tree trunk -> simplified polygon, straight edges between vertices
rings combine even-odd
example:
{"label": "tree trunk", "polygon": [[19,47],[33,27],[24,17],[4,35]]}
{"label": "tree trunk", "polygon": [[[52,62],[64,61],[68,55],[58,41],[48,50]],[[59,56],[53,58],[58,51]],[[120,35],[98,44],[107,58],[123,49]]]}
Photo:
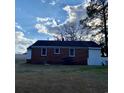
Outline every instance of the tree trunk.
{"label": "tree trunk", "polygon": [[105,8],[103,8],[103,17],[104,27],[105,39],[105,51],[106,49],[105,53],[106,51],[106,56],[108,56],[108,34],[106,24],[106,14],[105,16],[106,12],[105,14]]}

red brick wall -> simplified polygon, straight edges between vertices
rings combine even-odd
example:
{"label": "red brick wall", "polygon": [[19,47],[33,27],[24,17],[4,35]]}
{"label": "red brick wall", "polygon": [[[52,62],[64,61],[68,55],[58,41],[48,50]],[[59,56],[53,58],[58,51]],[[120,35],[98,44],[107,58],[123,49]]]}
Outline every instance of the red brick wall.
{"label": "red brick wall", "polygon": [[[32,51],[32,58],[31,62],[34,63],[45,63],[46,62],[52,64],[58,64],[64,62],[63,58],[69,57],[69,48],[61,48],[60,50],[60,54],[54,54],[54,48],[47,48],[47,56],[41,56],[41,48],[33,48]],[[75,57],[73,57],[73,62],[76,64],[85,64],[86,65],[87,64],[88,50],[87,48],[79,48],[81,49],[77,48],[79,49],[75,49]]]}

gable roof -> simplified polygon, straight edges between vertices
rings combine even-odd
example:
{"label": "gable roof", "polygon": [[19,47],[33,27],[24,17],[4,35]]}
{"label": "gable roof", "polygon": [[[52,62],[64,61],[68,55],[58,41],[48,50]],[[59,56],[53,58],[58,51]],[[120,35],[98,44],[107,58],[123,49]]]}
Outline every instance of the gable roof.
{"label": "gable roof", "polygon": [[35,42],[35,43],[28,47],[28,49],[32,48],[32,46],[57,46],[70,47],[70,46],[73,47],[100,47],[98,44],[92,41],[53,41],[43,40],[39,40]]}

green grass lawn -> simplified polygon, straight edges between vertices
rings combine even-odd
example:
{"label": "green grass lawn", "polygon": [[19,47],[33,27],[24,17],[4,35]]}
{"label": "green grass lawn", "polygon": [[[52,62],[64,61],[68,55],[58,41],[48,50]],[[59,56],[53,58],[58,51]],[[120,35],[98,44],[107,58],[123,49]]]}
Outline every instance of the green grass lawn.
{"label": "green grass lawn", "polygon": [[91,66],[73,65],[40,65],[26,64],[23,62],[16,62],[16,78],[15,87],[16,93],[107,93],[108,89],[108,67],[106,66]]}

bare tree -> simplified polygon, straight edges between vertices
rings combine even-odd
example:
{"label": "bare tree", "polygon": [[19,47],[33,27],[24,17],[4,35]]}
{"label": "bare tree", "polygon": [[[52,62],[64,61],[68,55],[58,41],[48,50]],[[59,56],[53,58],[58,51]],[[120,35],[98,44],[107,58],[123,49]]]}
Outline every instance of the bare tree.
{"label": "bare tree", "polygon": [[[86,8],[87,12],[87,16],[88,15],[86,19],[81,20],[80,23],[86,28],[90,30],[88,31],[92,31],[96,30],[97,32],[93,34],[92,33],[92,38],[96,38],[94,37],[100,34],[104,34],[100,37],[102,38],[100,40],[102,41],[99,41],[104,48],[105,51],[107,56],[108,56],[108,28],[107,30],[108,26],[107,28],[108,13],[108,4],[107,0],[91,0]],[[98,22],[97,20],[99,19],[99,23],[96,22]]]}
{"label": "bare tree", "polygon": [[67,23],[69,24],[64,24],[59,27],[58,30],[58,34],[57,32],[58,36],[55,37],[54,35],[55,38],[60,38],[62,40],[63,37],[65,39],[63,40],[70,41],[75,41],[80,40],[78,41],[84,40],[84,33],[86,33],[86,30],[82,30],[81,26],[77,23]]}
{"label": "bare tree", "polygon": [[62,33],[65,38],[65,40],[72,41],[78,40],[77,39],[77,28],[75,24],[64,24],[62,28],[63,32]]}

